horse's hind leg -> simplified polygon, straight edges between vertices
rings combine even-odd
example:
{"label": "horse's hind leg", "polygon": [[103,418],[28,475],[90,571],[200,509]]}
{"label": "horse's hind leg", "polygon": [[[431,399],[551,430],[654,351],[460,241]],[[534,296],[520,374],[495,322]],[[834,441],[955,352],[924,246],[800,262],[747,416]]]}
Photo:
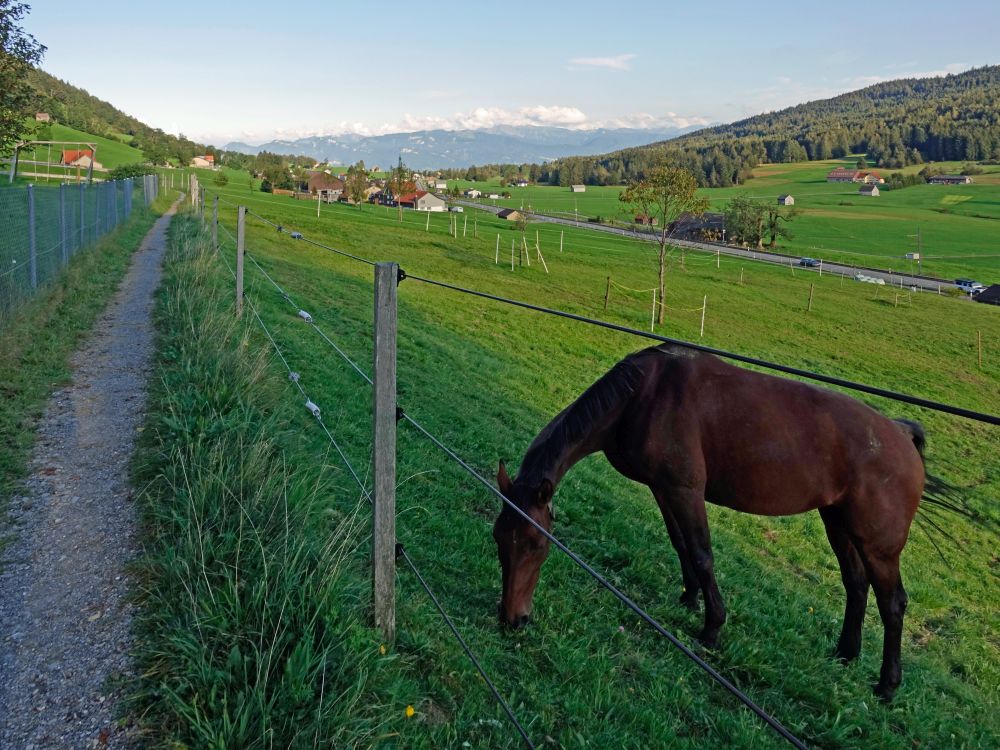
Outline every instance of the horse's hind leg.
{"label": "horse's hind leg", "polygon": [[901,681],[901,640],[904,615],[908,599],[899,574],[899,553],[883,553],[868,550],[862,547],[861,552],[875,595],[884,628],[883,657],[879,681],[875,689],[876,695],[884,701],[890,701]]}
{"label": "horse's hind leg", "polygon": [[844,526],[841,509],[830,506],[820,509],[820,514],[825,526],[828,539],[839,563],[843,585],[846,593],[846,603],[842,629],[834,655],[845,662],[851,661],[859,655],[861,648],[862,626],[868,599],[869,581],[862,561]]}
{"label": "horse's hind leg", "polygon": [[653,489],[653,494],[656,499],[669,535],[670,540],[677,554],[680,564],[684,589],[680,598],[680,603],[690,609],[697,609],[700,584],[696,575],[681,531],[670,507],[666,493]]}

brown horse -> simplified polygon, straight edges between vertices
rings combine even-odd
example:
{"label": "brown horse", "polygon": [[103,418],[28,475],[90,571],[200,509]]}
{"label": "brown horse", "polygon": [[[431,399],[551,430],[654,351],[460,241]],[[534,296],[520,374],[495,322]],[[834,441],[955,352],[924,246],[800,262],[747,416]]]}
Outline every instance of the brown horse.
{"label": "brown horse", "polygon": [[[836,392],[735,367],[712,355],[662,345],[627,356],[554,418],[532,442],[513,482],[501,461],[496,481],[505,496],[548,531],[552,527],[552,494],[565,473],[585,456],[602,450],[614,468],[627,477],[650,486],[680,561],[684,587],[680,602],[696,609],[699,590],[705,601],[705,622],[698,639],[712,647],[727,616],[715,579],[705,501],[758,515],[790,515],[818,509],[840,566],[847,604],[835,655],[846,662],[858,656],[869,585],[874,589],[884,629],[883,660],[876,694],[889,701],[901,680],[900,652],[903,617],[907,602],[899,571],[899,558],[924,489],[923,432],[917,423],[893,421],[858,401]],[[505,504],[493,529],[502,570],[502,598],[498,609],[502,622],[517,629],[528,622],[540,568],[550,549],[546,537]]]}

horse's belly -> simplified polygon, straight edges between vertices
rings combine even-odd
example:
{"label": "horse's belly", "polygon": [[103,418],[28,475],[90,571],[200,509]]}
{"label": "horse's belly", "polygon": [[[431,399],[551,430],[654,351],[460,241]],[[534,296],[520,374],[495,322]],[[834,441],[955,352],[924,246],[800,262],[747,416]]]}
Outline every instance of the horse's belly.
{"label": "horse's belly", "polygon": [[790,515],[805,512],[837,502],[843,494],[843,489],[829,468],[819,463],[749,463],[739,462],[724,467],[707,465],[705,498],[711,503],[758,515]]}

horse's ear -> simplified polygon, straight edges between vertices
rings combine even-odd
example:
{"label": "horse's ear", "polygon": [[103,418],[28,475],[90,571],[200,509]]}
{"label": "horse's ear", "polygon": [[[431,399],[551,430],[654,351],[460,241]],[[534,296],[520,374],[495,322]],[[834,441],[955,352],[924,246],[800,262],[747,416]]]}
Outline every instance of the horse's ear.
{"label": "horse's ear", "polygon": [[512,489],[512,484],[506,469],[504,461],[500,459],[497,477],[497,483],[499,488],[504,495],[509,495]]}

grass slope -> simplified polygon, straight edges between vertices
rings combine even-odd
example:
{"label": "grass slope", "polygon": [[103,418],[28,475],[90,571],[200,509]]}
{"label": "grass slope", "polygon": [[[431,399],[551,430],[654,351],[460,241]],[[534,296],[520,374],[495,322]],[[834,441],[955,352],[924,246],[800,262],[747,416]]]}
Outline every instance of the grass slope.
{"label": "grass slope", "polygon": [[[86,143],[93,143],[96,147],[96,159],[104,168],[111,169],[126,164],[131,164],[145,161],[142,151],[127,145],[117,140],[106,138],[81,131],[54,122],[51,126],[51,137],[46,140]],[[61,150],[65,148],[75,149],[84,148],[83,146],[52,146],[51,151],[48,146],[41,145],[32,150],[25,149],[20,152],[21,171],[46,172],[45,162],[51,164],[51,172],[55,175],[62,171],[59,164]],[[41,164],[23,164],[27,161],[43,162]],[[71,172],[75,177],[75,168]]]}
{"label": "grass slope", "polygon": [[[711,508],[716,569],[731,615],[712,663],[801,737],[817,747],[982,747],[1000,732],[996,536],[955,517],[945,521],[957,543],[945,542],[945,561],[917,528],[903,557],[903,573],[911,598],[904,638],[904,683],[894,704],[883,708],[869,692],[880,660],[881,626],[871,603],[861,661],[845,669],[827,659],[839,629],[844,599],[838,571],[817,515],[761,519]],[[555,551],[543,568],[533,626],[512,635],[496,628],[499,576],[490,528],[498,508],[493,498],[412,430],[401,428],[399,443],[398,534],[536,742],[567,747],[778,747],[781,742]],[[697,340],[702,298],[709,296],[704,343],[993,413],[1000,413],[1000,319],[995,308],[923,293],[898,302],[894,291],[793,271],[690,254],[671,258],[666,335]],[[641,340],[451,293],[410,279],[400,286],[399,403],[488,477],[500,458],[516,461],[546,421]],[[608,312],[602,310],[607,275],[625,287],[648,290],[655,276],[651,250],[634,242],[567,229],[563,254],[558,253],[559,229],[537,228],[550,275],[536,262],[509,270],[510,226],[470,211],[466,237],[448,237],[446,216],[406,215],[402,225],[382,209],[323,206],[319,219],[313,205],[242,190],[221,192],[286,227],[368,258],[399,261],[406,271],[638,327],[648,326],[650,299],[614,290]],[[292,239],[251,217],[247,248],[293,298],[292,308],[249,263],[246,288],[331,431],[364,478],[370,450],[370,394],[364,384],[294,313],[301,306],[366,370],[371,359],[371,268]],[[375,693],[388,718],[387,734],[376,745],[407,747],[519,747],[517,738],[409,573],[399,571],[398,640],[390,650],[402,672],[390,691]],[[569,473],[556,495],[556,534],[688,641],[701,619],[676,606],[680,573],[649,492],[617,476],[602,457],[590,457]],[[965,501],[996,523],[999,439],[995,428],[874,398],[865,399],[893,416],[918,418],[927,426],[931,469],[962,486]],[[305,409],[278,361],[268,370],[293,408],[281,417],[300,463],[332,465],[342,491],[327,500],[333,514],[348,513],[358,498],[350,477]],[[349,563],[362,576],[367,566],[364,544]],[[982,369],[976,363],[976,332],[987,342]],[[235,208],[223,204],[223,222],[234,232]],[[252,332],[251,347],[267,350],[267,340]],[[812,313],[805,311],[810,284],[816,284]],[[407,703],[417,709],[413,721],[403,719]],[[494,264],[498,233],[502,264]]]}

